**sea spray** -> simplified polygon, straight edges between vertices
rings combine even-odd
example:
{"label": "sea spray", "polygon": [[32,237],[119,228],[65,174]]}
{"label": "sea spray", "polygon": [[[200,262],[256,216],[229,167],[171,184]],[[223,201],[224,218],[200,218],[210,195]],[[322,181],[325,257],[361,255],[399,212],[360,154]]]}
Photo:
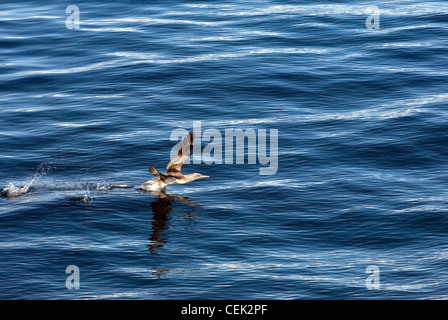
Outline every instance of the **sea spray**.
{"label": "sea spray", "polygon": [[7,186],[2,189],[1,195],[8,198],[20,196],[25,194],[32,190],[33,190],[32,185],[43,176],[48,173],[51,169],[51,167],[48,163],[44,162],[39,165],[36,171],[31,178],[27,181],[25,185],[21,186],[15,186],[13,182],[8,182]]}
{"label": "sea spray", "polygon": [[86,203],[90,201],[94,200],[94,197],[92,197],[90,191],[89,186],[86,182],[85,187],[85,192],[84,197],[79,201],[83,202],[87,202]]}
{"label": "sea spray", "polygon": [[74,202],[85,203],[87,203],[95,199],[93,196],[91,196],[89,185],[90,184],[86,183],[81,185],[81,190],[84,190],[84,196],[78,197],[71,197],[70,200]]}
{"label": "sea spray", "polygon": [[3,197],[8,197],[8,198],[20,196],[26,193],[30,190],[30,186],[31,184],[23,186],[16,186],[11,182],[9,182],[7,186],[7,187],[4,188],[1,193]]}

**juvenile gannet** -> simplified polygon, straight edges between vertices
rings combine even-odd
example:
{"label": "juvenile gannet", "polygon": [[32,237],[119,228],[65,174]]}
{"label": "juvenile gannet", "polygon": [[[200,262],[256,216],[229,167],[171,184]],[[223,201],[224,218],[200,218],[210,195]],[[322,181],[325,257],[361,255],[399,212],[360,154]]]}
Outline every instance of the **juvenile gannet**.
{"label": "juvenile gannet", "polygon": [[186,174],[182,174],[182,168],[185,162],[190,156],[193,150],[194,136],[195,136],[194,131],[190,131],[181,143],[178,152],[171,160],[167,166],[167,173],[160,173],[154,166],[150,165],[149,171],[155,178],[146,182],[142,183],[141,189],[152,191],[163,190],[168,185],[179,184],[183,184],[202,178],[208,178],[210,177],[198,173]]}

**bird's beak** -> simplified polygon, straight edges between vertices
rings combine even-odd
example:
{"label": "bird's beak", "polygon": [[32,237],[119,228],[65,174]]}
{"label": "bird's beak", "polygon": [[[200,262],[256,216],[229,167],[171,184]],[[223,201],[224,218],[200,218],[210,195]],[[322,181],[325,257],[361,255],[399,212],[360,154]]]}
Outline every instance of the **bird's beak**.
{"label": "bird's beak", "polygon": [[209,176],[203,175],[201,175],[200,178],[209,178]]}

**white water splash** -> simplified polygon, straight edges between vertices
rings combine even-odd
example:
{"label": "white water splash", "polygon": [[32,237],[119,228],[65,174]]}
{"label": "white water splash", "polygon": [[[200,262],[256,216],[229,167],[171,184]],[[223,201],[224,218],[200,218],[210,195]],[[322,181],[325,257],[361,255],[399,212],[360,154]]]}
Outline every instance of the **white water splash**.
{"label": "white water splash", "polygon": [[2,196],[10,198],[20,196],[25,194],[30,191],[32,186],[35,181],[39,179],[47,173],[50,169],[49,165],[45,163],[41,163],[43,164],[40,164],[37,170],[34,174],[32,178],[23,186],[15,186],[12,182],[8,182],[8,186],[4,188],[1,193]]}
{"label": "white water splash", "polygon": [[86,203],[90,201],[94,200],[94,198],[95,197],[91,196],[90,190],[88,184],[85,184],[86,188],[84,196],[80,201],[82,202],[86,202]]}
{"label": "white water splash", "polygon": [[98,182],[95,187],[95,184],[84,183],[81,188],[85,188],[83,197],[76,198],[76,197],[71,199],[78,202],[80,202],[87,203],[95,199],[95,197],[91,195],[91,190],[96,191],[107,191],[118,188],[133,188],[133,186],[127,185],[112,185],[107,182]]}
{"label": "white water splash", "polygon": [[31,184],[23,186],[24,187],[15,186],[13,183],[9,182],[7,186],[2,191],[2,195],[9,198],[14,197],[20,196],[28,192],[30,188]]}
{"label": "white water splash", "polygon": [[133,188],[133,186],[124,184],[116,185],[111,184],[108,182],[98,182],[95,188],[93,189],[96,191],[108,191],[114,189],[124,189]]}

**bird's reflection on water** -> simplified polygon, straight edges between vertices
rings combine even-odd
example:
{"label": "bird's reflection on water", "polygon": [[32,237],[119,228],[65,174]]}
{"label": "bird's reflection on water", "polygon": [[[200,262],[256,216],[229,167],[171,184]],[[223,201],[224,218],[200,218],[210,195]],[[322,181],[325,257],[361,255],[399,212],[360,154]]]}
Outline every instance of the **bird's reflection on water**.
{"label": "bird's reflection on water", "polygon": [[[157,196],[156,200],[152,201],[151,206],[153,214],[152,225],[152,233],[149,238],[150,242],[148,247],[151,252],[154,252],[161,248],[167,241],[163,238],[163,231],[169,227],[168,221],[170,221],[169,214],[173,209],[172,205],[174,201],[178,201],[192,207],[202,208],[201,207],[185,197],[181,196],[168,194],[164,191],[159,191],[157,192],[149,192],[152,194]],[[189,215],[190,219],[193,215]]]}

